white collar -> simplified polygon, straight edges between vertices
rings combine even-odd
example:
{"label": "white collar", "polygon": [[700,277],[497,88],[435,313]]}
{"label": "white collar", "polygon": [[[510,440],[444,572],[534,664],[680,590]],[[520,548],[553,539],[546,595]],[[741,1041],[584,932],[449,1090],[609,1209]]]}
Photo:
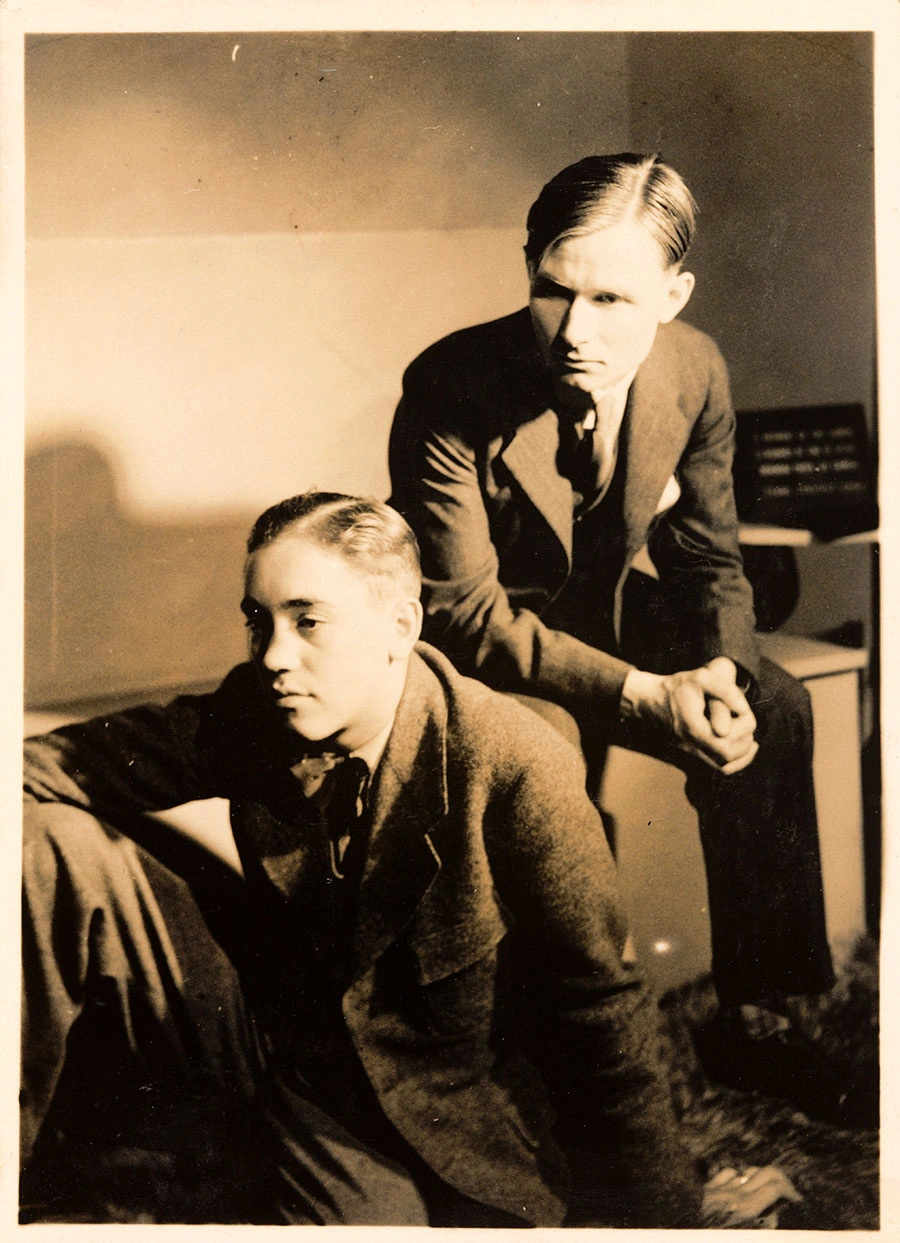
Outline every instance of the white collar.
{"label": "white collar", "polygon": [[361,746],[350,753],[351,756],[363,759],[372,775],[375,773],[381,760],[394,724],[395,714],[380,731]]}

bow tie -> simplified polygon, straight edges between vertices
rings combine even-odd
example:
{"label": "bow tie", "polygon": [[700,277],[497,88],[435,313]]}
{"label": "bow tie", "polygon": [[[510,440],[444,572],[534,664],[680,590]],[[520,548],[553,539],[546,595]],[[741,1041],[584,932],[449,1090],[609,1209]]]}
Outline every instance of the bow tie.
{"label": "bow tie", "polygon": [[304,795],[323,816],[327,824],[331,854],[332,873],[338,879],[344,879],[344,858],[349,846],[352,832],[363,812],[370,773],[366,762],[361,758],[339,753],[324,753],[305,757],[291,768],[291,772],[300,784]]}
{"label": "bow tie", "polygon": [[314,800],[327,785],[332,786],[335,779],[328,777],[336,768],[348,761],[349,755],[338,753],[322,753],[317,755],[308,755],[292,766],[291,772],[300,784],[305,797]]}

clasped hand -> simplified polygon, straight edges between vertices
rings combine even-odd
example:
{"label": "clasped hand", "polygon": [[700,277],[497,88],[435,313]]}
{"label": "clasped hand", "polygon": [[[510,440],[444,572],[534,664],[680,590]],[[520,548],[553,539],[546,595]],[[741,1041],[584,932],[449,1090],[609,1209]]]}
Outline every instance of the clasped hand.
{"label": "clasped hand", "polygon": [[736,684],[736,666],[729,657],[716,657],[703,666],[669,675],[658,675],[632,669],[627,677],[622,701],[629,703],[634,714],[659,726],[672,738],[679,749],[696,756],[725,775],[732,775],[747,767],[755,757],[758,747],[754,735],[756,719],[743,693]]}

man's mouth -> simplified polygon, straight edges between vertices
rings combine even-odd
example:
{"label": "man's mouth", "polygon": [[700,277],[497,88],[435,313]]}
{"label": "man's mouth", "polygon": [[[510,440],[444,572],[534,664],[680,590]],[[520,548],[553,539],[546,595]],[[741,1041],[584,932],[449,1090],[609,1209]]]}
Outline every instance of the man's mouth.
{"label": "man's mouth", "polygon": [[289,708],[294,706],[310,698],[309,693],[291,690],[274,690],[274,696],[278,707]]}
{"label": "man's mouth", "polygon": [[573,370],[587,370],[599,367],[604,365],[602,361],[597,359],[585,358],[578,356],[557,354],[552,356],[552,362],[557,366],[564,369]]}

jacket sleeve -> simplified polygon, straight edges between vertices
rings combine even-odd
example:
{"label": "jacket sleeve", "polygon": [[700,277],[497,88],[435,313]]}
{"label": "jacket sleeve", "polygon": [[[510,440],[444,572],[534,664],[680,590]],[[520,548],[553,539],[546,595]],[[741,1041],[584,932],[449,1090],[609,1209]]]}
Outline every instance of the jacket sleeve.
{"label": "jacket sleeve", "polygon": [[230,699],[230,678],[216,694],[180,697],[167,706],[147,705],[68,726],[25,741],[24,792],[26,800],[64,803],[88,810],[99,817],[112,820],[132,814],[168,809],[189,801],[228,795],[213,760],[215,750],[204,737],[220,728],[221,706]]}
{"label": "jacket sleeve", "polygon": [[486,451],[475,444],[478,430],[466,428],[483,408],[484,394],[474,395],[469,409],[458,408],[459,394],[440,380],[440,372],[420,360],[408,370],[390,438],[389,461],[393,492],[390,503],[403,514],[418,537],[422,558],[426,640],[445,652],[457,667],[499,690],[540,696],[559,703],[576,713],[587,707],[595,713],[617,713],[622,686],[630,664],[542,623],[535,610],[516,604],[500,580],[498,559],[482,488]]}
{"label": "jacket sleeve", "polygon": [[528,764],[486,839],[498,893],[515,918],[514,930],[525,967],[523,995],[534,1042],[533,1053],[552,1092],[558,1116],[557,1135],[568,1152],[574,1184],[574,1200],[594,1223],[655,1227],[696,1224],[701,1195],[700,1174],[675,1117],[666,1072],[660,1055],[659,1008],[634,967],[621,963],[627,927],[619,899],[615,868],[599,818],[585,793],[576,753],[548,731],[540,746],[543,758]]}
{"label": "jacket sleeve", "polygon": [[677,475],[681,490],[680,499],[650,534],[647,547],[658,572],[670,606],[678,621],[679,634],[672,637],[672,646],[682,655],[683,667],[702,664],[717,656],[726,654],[755,677],[758,673],[759,657],[755,636],[752,590],[745,576],[739,546],[732,471],[736,427],[725,363],[713,342],[705,338],[709,361],[706,397],[678,466]]}

